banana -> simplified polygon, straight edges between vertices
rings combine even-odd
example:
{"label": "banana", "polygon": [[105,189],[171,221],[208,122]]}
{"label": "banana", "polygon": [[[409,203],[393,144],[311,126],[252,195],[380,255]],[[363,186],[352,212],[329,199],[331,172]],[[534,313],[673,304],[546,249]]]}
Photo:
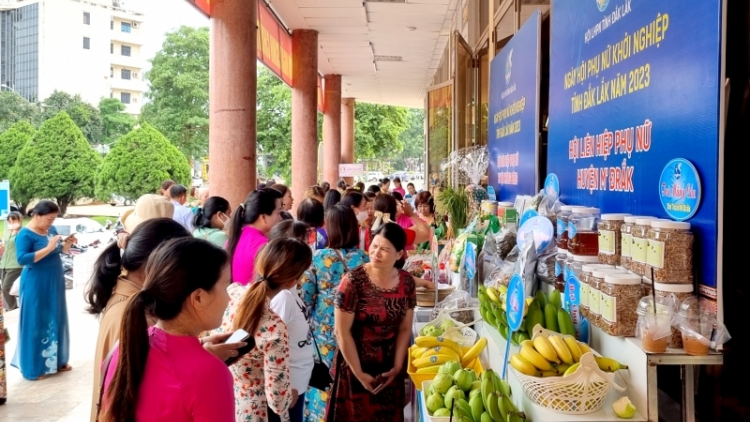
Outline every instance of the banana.
{"label": "banana", "polygon": [[498,288],[499,293],[503,295],[507,294],[508,288],[508,286],[503,284],[501,284]]}
{"label": "banana", "polygon": [[505,311],[498,307],[493,309],[495,310],[493,311],[496,321],[505,325],[508,325],[506,313]]}
{"label": "banana", "polygon": [[491,399],[491,395],[494,390],[494,383],[493,378],[495,375],[493,369],[487,369],[482,375],[480,390],[483,403],[485,409],[489,410],[489,403]]}
{"label": "banana", "polygon": [[552,377],[559,376],[558,371],[556,370],[553,370],[549,371],[541,371],[542,378],[543,377]]}
{"label": "banana", "polygon": [[507,418],[506,421],[509,422],[524,422],[526,421],[525,414],[522,412],[512,412],[510,413],[509,413]]}
{"label": "banana", "polygon": [[469,418],[469,420],[473,420],[471,408],[468,402],[464,399],[459,398],[455,400],[454,412],[461,416]]}
{"label": "banana", "polygon": [[508,338],[508,328],[507,324],[498,323],[497,327],[496,327],[498,331],[501,335],[507,342]]}
{"label": "banana", "polygon": [[564,372],[563,377],[566,377],[571,375],[577,371],[580,366],[580,362],[578,362],[572,365]]}
{"label": "banana", "polygon": [[624,365],[613,359],[603,357],[595,356],[595,361],[596,359],[597,364],[602,371],[609,372],[615,372],[624,369],[628,369],[628,365]]}
{"label": "banana", "polygon": [[546,323],[544,313],[539,306],[538,302],[536,300],[532,305],[526,318],[526,324],[527,332],[533,331],[537,324],[541,325],[543,329]]}
{"label": "banana", "polygon": [[474,359],[478,357],[481,352],[483,351],[487,344],[487,340],[485,337],[481,337],[463,356],[461,359],[462,366],[467,367]]}
{"label": "banana", "polygon": [[455,360],[461,362],[462,360],[461,355],[456,353],[453,349],[443,346],[438,346],[427,349],[425,353],[420,356],[420,358],[424,358],[436,355],[444,354],[449,355],[455,358]]}
{"label": "banana", "polygon": [[523,340],[525,341],[521,342],[520,346],[523,346],[528,345],[532,347],[532,348],[534,347],[533,342],[532,340]]}
{"label": "banana", "polygon": [[471,415],[474,421],[479,421],[483,412],[485,411],[482,399],[480,395],[476,395],[470,399],[469,404],[471,412]]}
{"label": "banana", "polygon": [[488,398],[488,403],[486,403],[486,410],[487,410],[494,422],[506,421],[501,413],[498,405],[499,401],[499,396],[497,392],[492,392]]}
{"label": "banana", "polygon": [[560,330],[559,332],[562,334],[575,336],[575,330],[570,314],[564,309],[560,308],[557,312],[558,325]]}
{"label": "banana", "polygon": [[495,381],[496,381],[494,385],[496,391],[500,394],[510,397],[511,395],[511,388],[508,382],[496,376],[495,377]]}
{"label": "banana", "polygon": [[568,367],[572,366],[566,363],[562,363],[558,365],[556,369],[558,377],[559,376],[561,376],[570,368]]}
{"label": "banana", "polygon": [[557,309],[558,309],[562,307],[562,299],[561,294],[558,290],[553,290],[548,296],[547,304],[551,304]]}
{"label": "banana", "polygon": [[532,304],[534,303],[535,299],[534,297],[529,297],[525,298],[525,303],[523,317],[525,317],[527,316]]}
{"label": "banana", "polygon": [[479,421],[474,421],[477,422],[494,422],[494,421],[490,415],[489,412],[486,411],[482,413],[481,418]]}
{"label": "banana", "polygon": [[592,352],[592,349],[586,343],[582,342],[579,341],[578,343],[580,350],[581,348],[582,355],[586,353]]}
{"label": "banana", "polygon": [[570,351],[572,355],[574,363],[580,362],[581,357],[583,353],[577,342],[573,336],[565,336],[564,341],[566,345]]}
{"label": "banana", "polygon": [[567,347],[561,336],[556,335],[548,337],[551,344],[558,356],[561,361],[570,365],[574,364],[571,352]]}
{"label": "banana", "polygon": [[521,373],[525,375],[538,377],[542,375],[540,373],[536,367],[522,357],[520,354],[516,353],[511,356],[510,362],[513,367]]}
{"label": "banana", "polygon": [[499,297],[500,295],[498,291],[493,287],[489,287],[486,289],[486,293],[490,300],[498,304],[501,302]]}
{"label": "banana", "polygon": [[419,347],[424,347],[428,348],[440,346],[448,347],[455,351],[460,357],[461,353],[461,346],[457,343],[449,339],[441,337],[424,336],[420,336],[415,339],[415,344]]}
{"label": "banana", "polygon": [[547,301],[547,297],[541,289],[537,291],[535,296],[541,310],[546,306]]}
{"label": "banana", "polygon": [[559,332],[558,322],[557,315],[557,309],[553,303],[547,303],[544,310],[545,321],[545,325],[546,329],[551,330],[549,331]]}
{"label": "banana", "polygon": [[487,310],[483,316],[484,319],[493,327],[497,328],[498,325],[497,320],[495,316],[493,311],[491,309]]}
{"label": "banana", "polygon": [[551,344],[547,338],[541,336],[537,336],[533,341],[534,347],[539,354],[547,360],[559,364],[561,362]]}
{"label": "banana", "polygon": [[411,356],[416,359],[421,357],[429,350],[431,350],[429,348],[425,348],[419,347],[414,346],[414,348],[411,353]]}
{"label": "banana", "polygon": [[461,346],[461,356],[467,355],[466,354],[471,348],[472,347]]}
{"label": "banana", "polygon": [[518,341],[519,345],[523,342],[529,340],[530,340],[529,334],[525,331],[519,331],[518,334]]}
{"label": "banana", "polygon": [[527,345],[528,346],[521,346],[520,350],[520,354],[523,358],[534,366],[541,371],[552,370],[553,367],[548,360],[547,360],[541,355],[533,348]]}
{"label": "banana", "polygon": [[452,355],[441,354],[415,359],[412,364],[418,369],[430,366],[436,365],[440,365],[444,363],[452,361],[461,362]]}
{"label": "banana", "polygon": [[441,365],[431,365],[433,366],[428,366],[417,369],[416,372],[418,374],[437,374],[439,369]]}

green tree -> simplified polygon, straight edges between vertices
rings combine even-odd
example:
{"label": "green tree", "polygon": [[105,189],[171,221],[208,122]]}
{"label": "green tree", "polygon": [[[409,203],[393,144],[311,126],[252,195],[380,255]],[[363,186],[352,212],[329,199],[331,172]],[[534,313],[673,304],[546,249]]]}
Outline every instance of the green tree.
{"label": "green tree", "polygon": [[102,159],[87,142],[83,134],[66,112],[63,111],[45,122],[18,154],[16,162],[10,171],[9,179],[14,190],[14,198],[22,203],[27,203],[34,198],[48,198],[56,200],[62,214],[66,213],[68,205],[80,197],[90,197],[94,194],[95,177]]}
{"label": "green tree", "polygon": [[400,134],[399,139],[404,145],[403,154],[394,160],[394,166],[396,169],[403,170],[410,168],[409,164],[416,165],[424,161],[424,110],[412,108],[407,110],[407,115],[406,120],[407,124],[407,128]]}
{"label": "green tree", "polygon": [[162,48],[150,62],[152,67],[146,76],[150,84],[146,96],[150,101],[142,107],[142,119],[152,125],[162,133],[189,158],[206,156],[208,148],[208,117],[209,41],[209,28],[194,28],[183,26],[176,31],[167,33]]}
{"label": "green tree", "polygon": [[286,180],[291,180],[291,89],[268,69],[263,66],[258,66],[256,119],[257,135],[257,151],[259,156],[263,155],[267,160],[268,166],[266,170],[268,176],[278,173]]}
{"label": "green tree", "polygon": [[357,158],[366,159],[391,157],[396,153],[404,151],[404,145],[400,137],[401,133],[407,128],[407,108],[366,103],[357,103],[355,109],[355,149]]}
{"label": "green tree", "polygon": [[[22,120],[16,123],[0,135],[0,180],[8,179],[10,171],[14,164],[20,151],[31,139],[35,131],[34,127],[26,121]],[[22,202],[15,193],[12,185],[11,190],[12,196],[21,210],[25,210],[26,202]]]}
{"label": "green tree", "polygon": [[143,194],[150,193],[164,180],[169,179],[189,186],[191,169],[186,157],[157,130],[150,125],[146,123],[117,140],[103,161],[100,171],[96,179],[96,196],[105,200],[114,194],[134,201]]}
{"label": "green tree", "polygon": [[99,110],[103,123],[102,138],[101,140],[103,144],[108,145],[112,144],[118,139],[132,130],[136,122],[132,116],[124,112],[126,108],[124,104],[119,100],[114,98],[101,98],[99,105]]}
{"label": "green tree", "polygon": [[42,118],[46,120],[58,115],[61,111],[65,111],[82,132],[89,143],[93,145],[101,143],[102,139],[103,124],[99,109],[81,99],[80,95],[72,96],[65,92],[55,90],[42,104],[43,111]]}
{"label": "green tree", "polygon": [[0,132],[3,132],[19,121],[24,120],[35,126],[38,125],[41,119],[41,110],[38,104],[29,102],[24,98],[14,92],[0,89]]}

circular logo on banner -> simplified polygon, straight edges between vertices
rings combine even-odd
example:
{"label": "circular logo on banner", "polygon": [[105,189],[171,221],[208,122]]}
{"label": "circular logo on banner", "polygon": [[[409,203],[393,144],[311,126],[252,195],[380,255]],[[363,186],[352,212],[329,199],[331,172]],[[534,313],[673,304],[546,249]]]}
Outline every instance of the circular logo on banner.
{"label": "circular logo on banner", "polygon": [[511,49],[509,53],[506,61],[505,74],[505,78],[506,84],[509,84],[510,78],[511,78],[512,62],[513,49]]}
{"label": "circular logo on banner", "polygon": [[544,184],[544,191],[546,195],[551,196],[558,200],[560,192],[559,183],[559,179],[555,173],[550,173],[546,178]]}
{"label": "circular logo on banner", "polygon": [[596,2],[598,9],[602,12],[604,12],[607,8],[609,4],[609,0],[596,0]]}
{"label": "circular logo on banner", "polygon": [[517,233],[517,243],[519,248],[523,250],[526,243],[526,235],[530,232],[532,233],[537,253],[540,253],[545,250],[554,237],[554,229],[551,222],[548,218],[539,216],[529,218],[525,223],[522,223]]}
{"label": "circular logo on banner", "polygon": [[679,221],[687,220],[693,217],[697,211],[700,205],[702,191],[700,177],[695,167],[689,160],[678,158],[670,161],[663,170],[659,182],[659,196],[663,207],[670,218]]}
{"label": "circular logo on banner", "polygon": [[525,305],[525,292],[523,280],[519,274],[513,274],[509,282],[506,300],[506,316],[508,323],[508,325],[513,332],[518,331],[522,323]]}

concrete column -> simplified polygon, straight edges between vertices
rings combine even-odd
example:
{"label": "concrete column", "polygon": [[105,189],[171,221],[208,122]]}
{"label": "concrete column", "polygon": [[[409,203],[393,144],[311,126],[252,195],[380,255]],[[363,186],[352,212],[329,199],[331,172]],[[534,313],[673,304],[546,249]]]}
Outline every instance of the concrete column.
{"label": "concrete column", "polygon": [[318,45],[317,38],[317,31],[297,29],[292,34],[293,70],[292,105],[292,155],[291,159],[292,171],[292,181],[291,185],[295,208],[303,200],[305,189],[317,183],[318,144],[317,131],[317,70],[318,66],[317,55]]}
{"label": "concrete column", "polygon": [[[354,164],[354,144],[355,100],[354,98],[343,98],[341,101],[341,164]],[[352,184],[354,179],[350,177],[345,179],[348,184]]]}
{"label": "concrete column", "polygon": [[339,179],[339,173],[338,168],[341,158],[341,137],[342,129],[341,120],[342,116],[341,109],[341,75],[326,75],[324,84],[325,102],[325,109],[323,125],[323,146],[324,150],[323,171],[323,179],[334,186]]}
{"label": "concrete column", "polygon": [[256,0],[213,0],[210,24],[209,108],[209,169],[210,195],[223,197],[229,201],[234,210],[256,186],[256,47],[257,41],[256,26],[248,24],[256,22],[257,6]]}

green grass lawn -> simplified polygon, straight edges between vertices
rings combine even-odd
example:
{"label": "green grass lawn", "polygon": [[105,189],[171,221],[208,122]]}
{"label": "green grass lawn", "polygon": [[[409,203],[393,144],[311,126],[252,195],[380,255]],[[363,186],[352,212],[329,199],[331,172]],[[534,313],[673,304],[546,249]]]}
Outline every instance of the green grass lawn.
{"label": "green grass lawn", "polygon": [[[113,223],[117,221],[117,217],[97,216],[87,217],[98,222],[103,226],[105,225],[107,219],[111,220]],[[3,239],[4,233],[6,227],[6,223],[0,223],[0,239]],[[23,222],[24,226],[29,222],[31,218],[26,217]]]}

